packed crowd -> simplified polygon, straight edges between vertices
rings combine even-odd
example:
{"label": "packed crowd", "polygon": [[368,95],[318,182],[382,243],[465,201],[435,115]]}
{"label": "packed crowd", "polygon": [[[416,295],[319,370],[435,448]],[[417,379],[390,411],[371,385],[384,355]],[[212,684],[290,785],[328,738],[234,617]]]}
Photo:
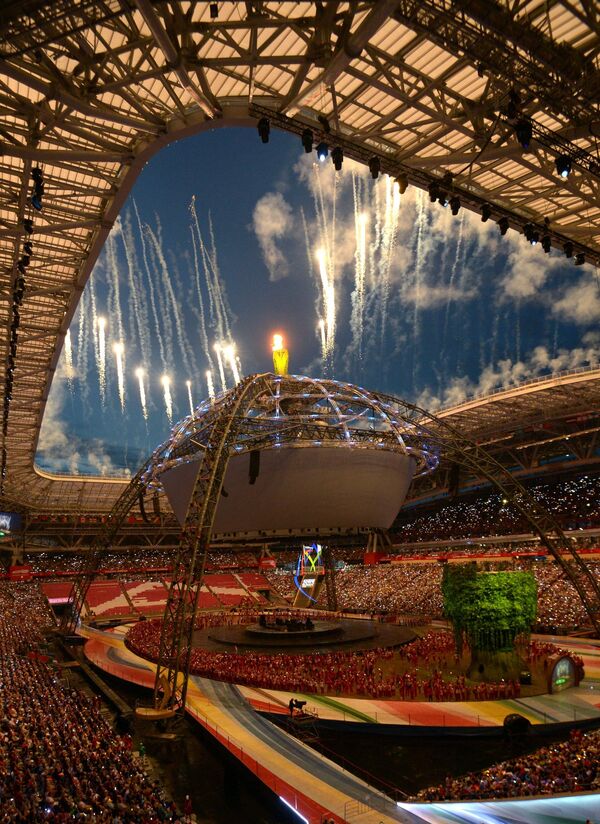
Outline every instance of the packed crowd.
{"label": "packed crowd", "polygon": [[[509,680],[492,683],[468,684],[461,674],[449,676],[448,662],[458,662],[453,635],[446,631],[431,633],[396,650],[380,648],[358,652],[326,652],[303,655],[271,654],[256,652],[218,652],[198,647],[192,650],[190,671],[199,676],[250,686],[315,694],[356,695],[407,700],[448,701],[489,700],[520,697],[519,682]],[[156,660],[159,654],[160,621],[140,622],[129,630],[125,643],[130,650],[147,659]],[[260,615],[248,612],[244,615],[214,614],[200,616],[196,626],[202,629],[222,625],[254,623]],[[536,660],[554,655],[560,650],[549,643],[535,650]],[[290,613],[282,611],[282,621]]]}
{"label": "packed crowd", "polygon": [[[469,500],[455,500],[444,505],[427,508],[407,508],[402,511],[393,529],[394,542],[416,542],[463,538],[480,536],[521,534],[530,532],[530,525],[515,508],[504,504],[501,494],[494,492]],[[600,526],[600,476],[584,475],[578,478],[558,481],[552,484],[538,483],[530,486],[529,490],[533,497],[557,518],[564,529],[588,529]]]}
{"label": "packed crowd", "polygon": [[38,651],[42,628],[49,625],[52,619],[43,600],[29,585],[0,584],[0,824],[33,824],[51,822],[84,821],[99,824],[145,824],[174,820],[174,808],[164,797],[158,785],[150,780],[132,753],[130,739],[115,735],[103,717],[96,701],[62,683],[48,659]]}
{"label": "packed crowd", "polygon": [[[441,618],[443,614],[443,599],[441,589],[443,566],[436,563],[407,562],[374,566],[354,566],[338,571],[336,576],[338,604],[341,611],[362,613],[383,612],[388,614],[422,616],[423,624],[432,618]],[[561,634],[586,623],[587,618],[584,608],[571,583],[556,564],[546,562],[518,561],[507,567],[504,561],[501,567],[491,562],[488,569],[507,568],[520,570],[525,569],[533,571],[538,585],[538,610],[536,630]],[[272,570],[267,576],[272,587],[280,595],[289,599],[294,595],[295,589],[290,574]],[[600,578],[600,562],[589,562],[590,569]],[[326,604],[326,593],[324,589],[320,593],[320,604]]]}
{"label": "packed crowd", "polygon": [[448,777],[445,782],[436,787],[430,787],[419,792],[416,800],[475,799],[506,798],[600,790],[600,730],[584,734],[574,730],[568,741],[545,747],[531,754],[518,757],[495,765],[479,773],[473,772],[459,778]]}

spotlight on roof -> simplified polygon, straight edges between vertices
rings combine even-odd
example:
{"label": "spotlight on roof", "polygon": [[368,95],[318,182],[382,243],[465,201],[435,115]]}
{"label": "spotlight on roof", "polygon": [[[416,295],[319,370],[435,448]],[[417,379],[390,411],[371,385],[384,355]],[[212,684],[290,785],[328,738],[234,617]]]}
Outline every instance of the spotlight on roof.
{"label": "spotlight on roof", "polygon": [[267,117],[262,117],[258,122],[257,127],[259,136],[263,144],[269,143],[270,127],[270,122]]}
{"label": "spotlight on roof", "polygon": [[218,11],[219,11],[217,2],[211,2],[209,6],[209,8],[210,18],[214,20],[218,18]]}
{"label": "spotlight on roof", "polygon": [[406,174],[402,173],[397,176],[396,181],[398,185],[400,195],[403,195],[408,187],[409,183],[408,179]]}
{"label": "spotlight on roof", "polygon": [[24,220],[23,218],[23,225],[24,229],[27,234],[31,235],[33,232],[34,225],[33,224],[33,220],[29,218],[25,218]]}
{"label": "spotlight on roof", "polygon": [[571,241],[567,241],[563,246],[564,253],[566,258],[571,258],[573,257],[574,247],[573,243]]}
{"label": "spotlight on roof", "polygon": [[502,236],[506,235],[507,232],[509,228],[509,223],[508,218],[504,216],[498,221],[498,226],[500,230],[500,232]]}
{"label": "spotlight on roof", "polygon": [[487,204],[483,204],[481,208],[481,221],[486,222],[491,217],[492,211],[491,207]]}
{"label": "spotlight on roof", "polygon": [[41,212],[43,207],[41,197],[36,194],[32,194],[30,201],[32,206],[37,211]]}
{"label": "spotlight on roof", "polygon": [[436,182],[431,182],[428,186],[428,191],[431,203],[433,203],[438,199],[440,191],[439,186]]}
{"label": "spotlight on roof", "polygon": [[313,133],[311,129],[307,128],[303,130],[301,138],[302,143],[305,153],[310,154],[313,149]]}
{"label": "spotlight on roof", "polygon": [[529,148],[532,136],[532,127],[531,122],[525,119],[520,119],[515,126],[515,132],[518,140],[523,149],[527,150]]}
{"label": "spotlight on roof", "polygon": [[379,175],[381,168],[381,164],[379,159],[376,155],[370,158],[370,159],[368,164],[372,179],[377,179]]}
{"label": "spotlight on roof", "polygon": [[33,246],[31,242],[27,241],[24,245],[24,252],[29,256],[33,255]]}
{"label": "spotlight on roof", "polygon": [[577,253],[577,254],[575,258],[575,264],[576,266],[580,266],[585,264],[585,254],[582,252]]}
{"label": "spotlight on roof", "polygon": [[536,231],[534,225],[530,223],[526,223],[523,228],[523,232],[527,240],[529,241],[531,245],[535,245],[539,240],[539,235]]}
{"label": "spotlight on roof", "polygon": [[571,171],[571,161],[569,157],[565,155],[561,155],[556,158],[556,168],[557,172],[561,178],[566,179],[569,175]]}
{"label": "spotlight on roof", "polygon": [[449,201],[447,192],[443,190],[440,190],[439,193],[438,200],[440,204],[444,207],[446,207],[447,206]]}
{"label": "spotlight on roof", "polygon": [[316,149],[317,156],[319,161],[323,162],[328,156],[329,151],[327,143],[325,141],[321,141],[318,145]]}
{"label": "spotlight on roof", "polygon": [[460,198],[457,196],[453,196],[450,200],[450,205],[452,213],[455,217],[457,215],[461,207]]}
{"label": "spotlight on roof", "polygon": [[341,147],[337,146],[332,149],[331,157],[334,167],[336,171],[341,171],[342,167],[343,159],[343,151]]}
{"label": "spotlight on roof", "polygon": [[545,253],[549,253],[551,248],[551,239],[550,235],[547,234],[542,237],[541,244],[543,249]]}

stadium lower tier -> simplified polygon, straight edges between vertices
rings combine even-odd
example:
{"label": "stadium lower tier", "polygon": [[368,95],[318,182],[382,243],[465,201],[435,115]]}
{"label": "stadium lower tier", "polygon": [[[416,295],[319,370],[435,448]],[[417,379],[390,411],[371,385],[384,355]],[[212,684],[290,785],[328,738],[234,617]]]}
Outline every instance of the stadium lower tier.
{"label": "stadium lower tier", "polygon": [[[583,657],[591,675],[581,688],[546,697],[541,706],[535,698],[518,700],[442,706],[421,705],[422,713],[412,702],[404,712],[400,702],[342,699],[329,702],[316,695],[247,688],[193,676],[188,691],[187,712],[299,815],[299,819],[314,824],[328,816],[337,824],[357,820],[371,824],[394,822],[429,822],[433,824],[476,822],[539,824],[550,821],[578,824],[594,817],[600,808],[600,793],[585,792],[572,796],[504,801],[500,800],[420,803],[393,798],[377,790],[266,720],[260,713],[288,714],[289,698],[307,701],[308,707],[320,721],[334,715],[340,723],[369,725],[370,729],[389,725],[396,730],[401,726],[418,725],[421,730],[434,725],[465,727],[481,726],[482,712],[486,724],[499,727],[507,713],[518,712],[529,717],[534,725],[569,720],[585,705],[589,717],[600,717],[596,690],[600,685],[600,650],[597,642],[574,642],[574,651]],[[111,674],[149,688],[154,683],[154,665],[131,652],[124,645],[125,626],[105,631],[84,628],[82,632],[89,638],[84,651],[93,663]],[[586,752],[597,752],[600,745],[599,733],[591,733],[585,740]],[[597,763],[588,783],[595,788]]]}

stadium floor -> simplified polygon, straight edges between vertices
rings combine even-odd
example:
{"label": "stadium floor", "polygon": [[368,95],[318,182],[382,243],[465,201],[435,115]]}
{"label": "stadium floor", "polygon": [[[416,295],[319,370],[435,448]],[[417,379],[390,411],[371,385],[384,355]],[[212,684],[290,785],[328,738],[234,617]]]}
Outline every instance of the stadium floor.
{"label": "stadium floor", "polygon": [[[435,804],[398,804],[269,722],[255,711],[259,700],[235,685],[193,677],[188,692],[188,712],[268,786],[309,822],[319,821],[324,813],[334,814],[337,821],[358,821],[373,824],[392,821],[441,823],[474,822],[478,824],[522,824],[580,823],[589,818],[593,821],[600,811],[600,794],[584,794],[573,796],[516,801],[439,803]],[[154,666],[125,648],[123,641],[126,628],[120,627],[104,632],[84,627],[81,632],[88,638],[85,649],[88,659],[105,671],[142,686],[152,687],[154,679]],[[533,702],[547,701],[552,703],[552,720],[572,720],[574,714],[564,696],[575,698],[577,716],[587,708],[590,717],[600,716],[600,644],[558,638],[563,646],[573,646],[590,668],[582,687],[553,696],[543,696],[525,700]],[[468,702],[469,708],[455,702],[446,707],[460,707],[460,724],[482,704],[501,704],[496,713],[490,712],[491,725],[500,724],[507,712],[531,712],[533,723],[545,723],[539,708],[523,709],[525,699],[517,701],[485,702]],[[429,710],[432,705],[415,702],[370,702],[365,699],[344,699],[344,704],[350,704],[353,720],[374,723],[404,723],[395,716],[392,722],[379,716],[370,718],[368,704],[408,704]],[[334,708],[347,721],[351,720],[342,708]],[[417,723],[428,726],[427,716],[423,715]],[[359,712],[354,705],[363,700],[365,704]],[[324,697],[306,696],[312,702]],[[287,693],[277,693],[280,702]],[[549,724],[549,710],[544,710]]]}

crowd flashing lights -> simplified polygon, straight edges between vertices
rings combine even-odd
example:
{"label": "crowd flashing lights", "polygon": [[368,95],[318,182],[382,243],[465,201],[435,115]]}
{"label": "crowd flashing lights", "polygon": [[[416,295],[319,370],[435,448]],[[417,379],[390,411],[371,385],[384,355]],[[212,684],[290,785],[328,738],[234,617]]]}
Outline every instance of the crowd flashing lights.
{"label": "crowd flashing lights", "polygon": [[317,156],[319,161],[323,162],[327,158],[329,151],[327,143],[325,141],[321,141],[318,145],[316,149]]}
{"label": "crowd flashing lights", "polygon": [[565,155],[560,155],[556,160],[556,168],[557,172],[561,178],[566,179],[569,175],[571,171],[571,161],[569,157]]}

